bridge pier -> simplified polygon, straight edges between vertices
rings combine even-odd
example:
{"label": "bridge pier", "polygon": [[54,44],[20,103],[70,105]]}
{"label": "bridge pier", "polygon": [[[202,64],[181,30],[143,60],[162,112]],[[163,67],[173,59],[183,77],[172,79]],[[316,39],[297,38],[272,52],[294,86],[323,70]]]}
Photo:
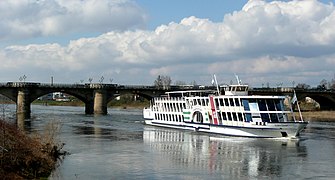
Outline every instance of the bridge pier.
{"label": "bridge pier", "polygon": [[29,119],[31,116],[31,108],[30,95],[28,90],[26,89],[20,89],[22,90],[18,90],[17,101],[17,117],[20,119]]}
{"label": "bridge pier", "polygon": [[107,113],[107,91],[102,89],[99,89],[94,91],[94,114],[102,115],[106,115]]}
{"label": "bridge pier", "polygon": [[85,114],[93,114],[94,112],[94,104],[93,106],[94,102],[92,101],[88,101],[90,102],[86,102],[85,105]]}

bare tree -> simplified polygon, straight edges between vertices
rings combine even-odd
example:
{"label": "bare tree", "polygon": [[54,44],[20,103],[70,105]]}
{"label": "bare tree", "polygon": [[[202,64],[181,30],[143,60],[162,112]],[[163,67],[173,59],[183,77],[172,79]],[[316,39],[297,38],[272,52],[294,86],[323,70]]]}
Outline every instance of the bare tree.
{"label": "bare tree", "polygon": [[178,81],[175,82],[175,85],[179,86],[182,85],[186,85],[186,82],[178,80]]}
{"label": "bare tree", "polygon": [[311,86],[307,84],[303,83],[298,83],[296,87],[296,88],[303,89],[310,89]]}
{"label": "bare tree", "polygon": [[196,81],[194,79],[194,81],[190,83],[195,86],[198,85]]}
{"label": "bare tree", "polygon": [[329,87],[327,87],[328,85],[328,81],[326,79],[322,79],[324,80],[321,80],[320,84],[316,87],[321,90],[325,90]]}
{"label": "bare tree", "polygon": [[171,79],[169,76],[158,75],[157,79],[155,80],[154,84],[158,89],[162,89],[166,90],[170,88],[172,80]]}
{"label": "bare tree", "polygon": [[330,83],[329,84],[330,89],[335,90],[335,79],[332,79]]}

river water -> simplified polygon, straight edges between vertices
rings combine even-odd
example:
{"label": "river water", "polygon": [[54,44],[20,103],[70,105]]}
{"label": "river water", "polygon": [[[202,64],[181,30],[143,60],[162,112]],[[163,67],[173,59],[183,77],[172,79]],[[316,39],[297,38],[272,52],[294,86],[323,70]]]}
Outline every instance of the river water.
{"label": "river water", "polygon": [[323,122],[311,122],[301,135],[300,140],[282,140],[241,138],[204,134],[200,134],[195,132],[154,127],[143,125],[142,110],[108,109],[109,115],[105,116],[92,116],[84,115],[84,107],[68,107],[42,106],[32,105],[32,119],[24,123],[26,131],[43,133],[46,129],[47,124],[52,124],[56,127],[60,127],[58,139],[65,144],[64,149],[70,153],[62,161],[49,179],[193,179],[319,179],[333,179],[335,175],[335,123]]}

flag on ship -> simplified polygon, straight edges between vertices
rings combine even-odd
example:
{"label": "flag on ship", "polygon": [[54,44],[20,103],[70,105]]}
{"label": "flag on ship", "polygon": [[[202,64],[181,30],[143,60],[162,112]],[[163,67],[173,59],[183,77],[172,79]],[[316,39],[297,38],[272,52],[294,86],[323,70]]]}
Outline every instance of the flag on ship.
{"label": "flag on ship", "polygon": [[294,104],[297,102],[297,97],[295,92],[294,90],[294,94],[291,100],[291,103]]}

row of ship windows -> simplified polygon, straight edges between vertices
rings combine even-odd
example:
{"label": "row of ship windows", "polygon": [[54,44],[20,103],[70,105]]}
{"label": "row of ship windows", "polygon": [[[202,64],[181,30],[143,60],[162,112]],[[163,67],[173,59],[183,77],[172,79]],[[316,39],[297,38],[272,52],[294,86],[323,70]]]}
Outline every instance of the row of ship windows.
{"label": "row of ship windows", "polygon": [[158,113],[160,114],[155,113],[155,119],[159,120],[168,121],[176,122],[180,122],[184,121],[183,115],[170,114],[166,114]]}
{"label": "row of ship windows", "polygon": [[[162,103],[157,103],[155,107],[159,107],[162,109],[157,109],[158,111],[169,112],[182,112],[182,110],[186,108],[186,104],[184,103],[173,103],[166,102]],[[223,106],[229,106],[233,107],[237,106],[241,106],[240,100],[237,98],[218,98],[220,99],[215,99],[215,103],[216,107]],[[204,106],[209,106],[209,99],[207,98],[197,98],[199,99],[187,100],[187,104],[191,106],[199,105]]]}
{"label": "row of ship windows", "polygon": [[219,105],[224,106],[232,106],[232,107],[236,106],[240,106],[241,104],[239,99],[237,98],[218,98],[220,99],[215,99],[215,104],[217,108]]}
{"label": "row of ship windows", "polygon": [[235,121],[243,121],[248,122],[253,121],[253,118],[255,118],[259,119],[263,122],[277,122],[281,121],[284,117],[284,114],[282,113],[263,113],[255,115],[253,115],[250,113],[243,114],[243,113],[225,112],[217,112],[219,122],[222,122],[222,120]]}
{"label": "row of ship windows", "polygon": [[[215,98],[215,103],[216,107],[221,106],[230,106],[234,107],[237,106],[241,106],[240,99],[236,98]],[[187,101],[190,106],[200,105],[203,106],[209,106],[209,99],[207,98],[196,98],[198,99],[188,100]]]}
{"label": "row of ship windows", "polygon": [[186,107],[185,103],[158,103],[154,106],[156,107],[160,107],[160,109],[153,109],[157,111],[170,112],[182,112]]}
{"label": "row of ship windows", "polygon": [[242,113],[226,112],[217,112],[219,121],[225,120],[234,121],[244,121],[245,117]]}

